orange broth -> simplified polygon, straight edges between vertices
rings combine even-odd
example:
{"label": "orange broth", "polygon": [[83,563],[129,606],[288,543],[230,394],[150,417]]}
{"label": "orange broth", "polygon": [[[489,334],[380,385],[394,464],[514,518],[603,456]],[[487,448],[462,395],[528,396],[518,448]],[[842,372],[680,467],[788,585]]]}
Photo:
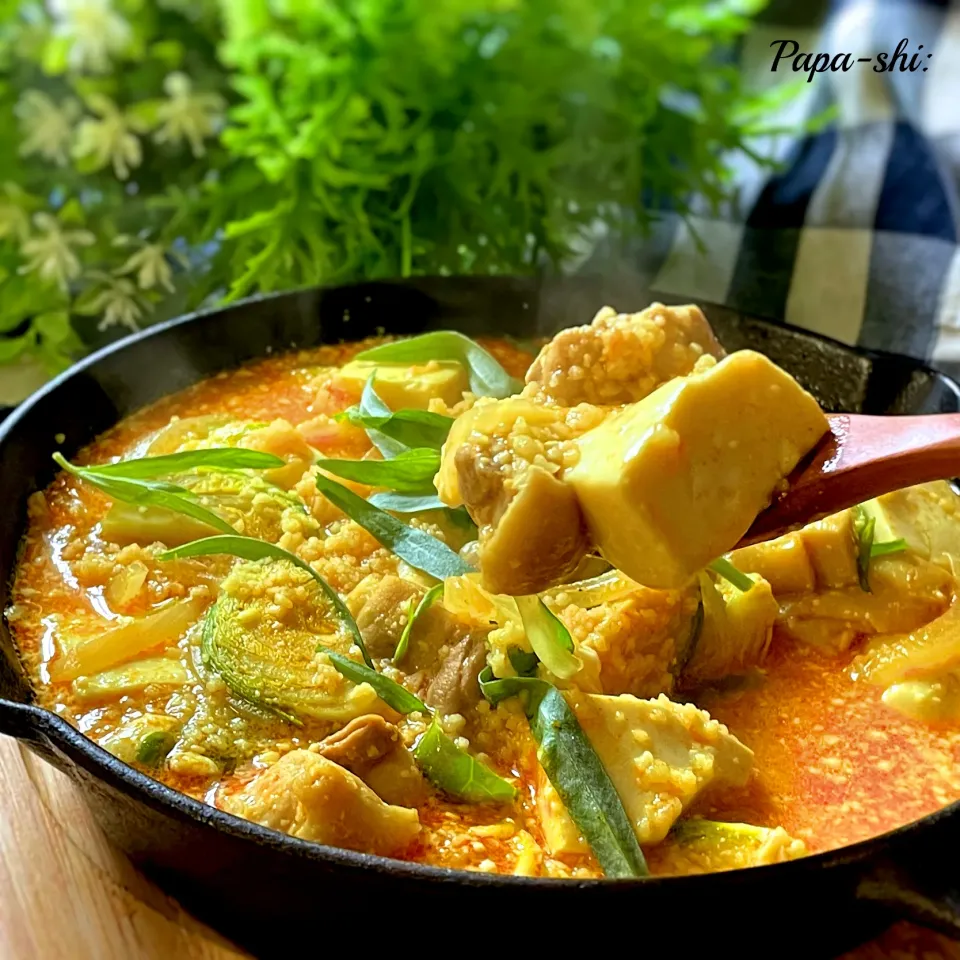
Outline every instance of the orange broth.
{"label": "orange broth", "polygon": [[[846,669],[853,654],[830,658],[777,637],[759,683],[724,692],[700,691],[695,700],[756,753],[755,772],[748,788],[712,795],[696,811],[716,818],[783,827],[813,852],[861,840],[923,816],[960,797],[960,730],[939,729],[906,719],[880,703],[880,690],[851,680]],[[17,641],[41,704],[63,715],[97,740],[132,709],[160,710],[167,695],[131,697],[93,709],[74,700],[69,684],[49,684],[47,666],[55,654],[51,614],[83,634],[103,628],[118,615],[109,605],[100,586],[83,586],[70,571],[76,540],[91,535],[110,502],[102,493],[62,474],[45,493],[45,509],[33,511],[16,584],[15,602],[28,612],[14,623]],[[76,458],[80,464],[131,455],[141,441],[176,417],[221,414],[257,421],[283,418],[296,426],[355,404],[359,397],[315,388],[312,382],[318,366],[341,366],[363,345],[353,344],[277,356],[211,378],[136,413],[106,432]],[[520,856],[515,842],[492,829],[503,820],[503,809],[433,800],[419,811],[426,833],[406,857],[446,866],[510,872]],[[521,778],[521,795],[512,813],[513,822],[540,843],[542,836],[533,805],[534,758],[527,742],[517,755],[500,756],[496,769]],[[215,800],[219,792],[236,789],[257,772],[248,766],[215,782],[160,773],[156,776],[188,794]],[[310,441],[328,456],[360,457],[370,446],[363,431],[340,431],[328,443],[322,430]],[[531,356],[503,341],[481,341],[513,375],[522,376]],[[592,856],[566,858],[566,875],[598,875]],[[176,584],[153,584],[143,606],[177,595]],[[289,746],[307,745],[308,736],[288,727],[281,732]],[[651,850],[653,870],[658,870],[658,854]]]}

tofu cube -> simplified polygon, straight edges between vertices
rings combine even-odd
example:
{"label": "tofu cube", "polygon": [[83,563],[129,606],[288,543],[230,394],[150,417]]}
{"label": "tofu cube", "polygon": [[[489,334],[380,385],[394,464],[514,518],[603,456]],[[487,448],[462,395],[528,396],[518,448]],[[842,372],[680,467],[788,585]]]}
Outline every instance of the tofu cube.
{"label": "tofu cube", "polygon": [[731,549],[769,502],[778,485],[829,428],[818,403],[785,372],[757,352],[740,350],[703,372],[669,381],[640,402],[629,405],[578,440],[580,460],[565,476],[577,494],[593,539],[607,560],[638,582],[655,588],[678,588],[709,562]]}
{"label": "tofu cube", "polygon": [[469,389],[469,379],[466,371],[460,363],[453,361],[433,361],[419,365],[383,363],[370,361],[352,361],[341,368],[337,374],[337,379],[344,389],[359,394],[372,374],[376,375],[375,388],[378,395],[393,410],[406,408],[427,409],[430,399],[441,398],[449,407],[461,401],[463,392]]}

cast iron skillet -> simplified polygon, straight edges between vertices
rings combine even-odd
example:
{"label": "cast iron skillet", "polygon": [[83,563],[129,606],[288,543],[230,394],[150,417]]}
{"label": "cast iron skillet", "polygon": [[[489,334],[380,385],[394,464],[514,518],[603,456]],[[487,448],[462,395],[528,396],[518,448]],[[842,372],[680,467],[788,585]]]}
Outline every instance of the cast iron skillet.
{"label": "cast iron skillet", "polygon": [[[52,713],[35,706],[5,624],[0,629],[0,731],[18,738],[77,782],[109,838],[196,914],[254,952],[269,956],[331,945],[328,937],[351,937],[374,949],[462,952],[524,948],[627,942],[647,957],[656,949],[684,956],[733,948],[740,956],[829,956],[873,935],[898,916],[907,916],[960,937],[960,885],[952,854],[960,837],[960,803],[868,842],[792,862],[722,874],[637,881],[556,881],[456,873],[313,845],[252,825],[179,794],[121,763]],[[399,334],[450,326],[471,334],[545,335],[570,324],[588,322],[601,304],[636,310],[651,301],[650,292],[633,284],[585,279],[539,281],[502,278],[439,278],[304,291],[250,301],[155,327],[102,350],[45,387],[14,412],[0,428],[0,602],[6,606],[29,493],[45,486],[54,474],[50,453],[60,447],[68,455],[141,406],[218,371],[287,347],[361,338],[382,329]],[[960,410],[960,387],[909,358],[858,351],[806,333],[708,305],[709,318],[726,348],[756,347],[789,370],[831,411],[899,414]]]}

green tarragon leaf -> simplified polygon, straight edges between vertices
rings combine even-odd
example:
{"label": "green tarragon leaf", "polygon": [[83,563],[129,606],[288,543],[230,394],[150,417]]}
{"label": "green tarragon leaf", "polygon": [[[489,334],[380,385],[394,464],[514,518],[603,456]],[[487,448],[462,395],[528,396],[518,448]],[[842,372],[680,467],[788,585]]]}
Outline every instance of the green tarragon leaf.
{"label": "green tarragon leaf", "polygon": [[[389,420],[393,413],[375,390],[375,372],[365,383],[357,410],[360,415],[371,418]],[[365,427],[368,437],[384,458],[388,460],[395,457],[409,449],[408,445],[374,427]],[[350,419],[350,409],[338,415],[335,419]]]}
{"label": "green tarragon leaf", "polygon": [[892,540],[872,543],[870,550],[870,559],[885,556],[907,551],[908,547],[907,541],[902,538]]}
{"label": "green tarragon leaf", "polygon": [[435,492],[433,479],[440,467],[440,455],[437,451],[424,448],[405,450],[389,460],[359,460],[322,458],[316,461],[317,466],[339,477],[372,486],[385,487],[402,494],[417,496],[429,495]]}
{"label": "green tarragon leaf", "polygon": [[171,751],[176,743],[177,737],[169,731],[155,731],[146,735],[138,744],[136,754],[136,761],[149,767],[157,766]]}
{"label": "green tarragon leaf", "polygon": [[565,625],[553,613],[537,595],[519,596],[515,598],[521,617],[526,635],[534,652],[550,672],[560,679],[569,679],[581,669],[581,663],[574,653],[574,644],[571,636]]}
{"label": "green tarragon leaf", "polygon": [[568,703],[557,688],[548,685],[530,719],[531,729],[538,744],[538,759],[570,815],[590,845],[606,876],[613,878],[644,877],[649,873],[642,851],[614,784]]}
{"label": "green tarragon leaf", "polygon": [[406,514],[423,512],[431,510],[448,509],[447,505],[436,496],[425,495],[419,496],[401,494],[390,492],[380,492],[372,495],[368,498],[367,502],[382,510]]}
{"label": "green tarragon leaf", "polygon": [[731,561],[724,557],[720,557],[708,565],[709,569],[729,582],[736,588],[742,592],[747,592],[755,585],[754,581],[748,576],[737,568]]}
{"label": "green tarragon leaf", "polygon": [[429,715],[431,711],[421,700],[400,684],[378,672],[372,666],[361,664],[320,644],[317,649],[326,654],[335,668],[345,677],[355,683],[367,683],[372,687],[383,702],[401,714],[420,713]]}
{"label": "green tarragon leaf", "polygon": [[412,630],[418,619],[427,611],[437,598],[442,596],[445,585],[441,582],[430,588],[415,607],[411,607],[407,622],[403,629],[394,652],[393,659],[394,664],[399,663],[406,655]]}
{"label": "green tarragon leaf", "polygon": [[408,449],[426,448],[439,451],[446,439],[454,419],[440,414],[418,409],[407,408],[391,411],[375,391],[373,376],[365,385],[360,405],[348,408],[334,418],[339,421],[345,420],[366,430],[379,448],[373,433],[387,438]]}
{"label": "green tarragon leaf", "polygon": [[451,796],[469,802],[509,802],[517,797],[516,788],[458,746],[442,730],[438,720],[435,716],[430,726],[417,742],[413,754],[424,775],[436,786]]}
{"label": "green tarragon leaf", "polygon": [[854,507],[853,524],[853,529],[856,540],[857,566],[859,585],[864,592],[872,592],[869,580],[869,571],[876,526],[876,518],[872,516],[860,505]]}
{"label": "green tarragon leaf", "polygon": [[331,604],[338,618],[350,634],[353,641],[361,651],[365,663],[372,669],[372,664],[361,633],[353,616],[339,595],[316,570],[298,556],[274,544],[254,538],[237,535],[226,535],[200,539],[166,551],[157,558],[162,561],[185,558],[218,555],[229,555],[248,560],[275,559],[287,561],[308,573],[317,583]]}
{"label": "green tarragon leaf", "polygon": [[56,463],[68,472],[99,489],[113,499],[138,506],[163,508],[192,518],[224,533],[232,534],[236,532],[232,526],[215,513],[199,504],[191,493],[183,487],[164,481],[130,478],[125,476],[105,474],[94,468],[80,467],[70,463],[57,451],[52,455]]}
{"label": "green tarragon leaf", "polygon": [[318,474],[315,479],[318,490],[349,517],[366,529],[379,543],[412,566],[440,580],[453,576],[461,576],[474,570],[441,541],[422,530],[409,526],[326,476]]}
{"label": "green tarragon leaf", "polygon": [[241,448],[229,448],[225,447],[186,451],[166,455],[123,460],[114,463],[85,468],[104,476],[132,479],[150,479],[188,472],[197,469],[219,469],[226,470],[247,469],[264,470],[285,466],[285,460],[269,453]]}
{"label": "green tarragon leaf", "polygon": [[493,356],[471,339],[456,331],[436,331],[379,345],[357,354],[355,359],[361,361],[381,361],[387,363],[425,363],[431,360],[460,362],[468,372],[471,391],[477,395],[504,398],[518,392],[522,387],[522,383],[509,375]]}
{"label": "green tarragon leaf", "polygon": [[649,872],[643,854],[619,796],[605,768],[569,705],[556,687],[535,677],[496,678],[487,666],[480,674],[479,681],[482,694],[493,705],[513,696],[520,697],[538,746],[538,760],[572,818],[591,847],[606,875],[615,878],[647,876]]}

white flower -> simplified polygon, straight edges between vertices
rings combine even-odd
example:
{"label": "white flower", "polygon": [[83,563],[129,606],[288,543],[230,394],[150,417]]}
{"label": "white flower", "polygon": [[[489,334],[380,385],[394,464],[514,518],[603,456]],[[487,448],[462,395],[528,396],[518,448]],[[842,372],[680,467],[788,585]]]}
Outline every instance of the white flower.
{"label": "white flower", "polygon": [[136,134],[145,130],[143,122],[134,116],[123,114],[111,99],[101,94],[91,94],[87,99],[87,105],[100,119],[86,117],[78,124],[73,152],[78,159],[89,159],[93,170],[99,170],[111,163],[117,177],[122,180],[128,177],[131,169],[139,166],[142,160],[141,144]]}
{"label": "white flower", "polygon": [[68,64],[73,70],[103,73],[110,71],[112,57],[124,54],[132,38],[132,31],[128,22],[114,10],[112,0],[48,0],[48,6],[54,19],[54,35],[66,38],[69,43]]}
{"label": "white flower", "polygon": [[5,182],[0,189],[0,240],[11,239],[21,242],[28,238],[30,227],[30,220],[24,201],[30,199],[24,191],[12,182]]}
{"label": "white flower", "polygon": [[40,90],[31,89],[24,92],[16,104],[15,113],[19,119],[23,138],[19,150],[20,155],[27,156],[38,154],[44,159],[62,166],[68,162],[70,144],[73,134],[73,124],[80,112],[78,103],[70,98],[58,104]]}
{"label": "white flower", "polygon": [[49,213],[41,212],[34,215],[33,221],[38,233],[24,241],[20,251],[27,262],[18,270],[22,274],[36,272],[43,281],[55,283],[66,293],[70,281],[79,277],[81,270],[80,262],[73,248],[79,246],[89,246],[95,242],[95,235],[84,229],[65,230],[56,218]]}
{"label": "white flower", "polygon": [[201,157],[205,151],[203,140],[214,135],[221,124],[225,101],[216,93],[193,93],[191,80],[184,73],[174,72],[166,77],[163,85],[168,97],[157,109],[159,128],[153,136],[157,143],[181,144],[186,139],[195,157]]}
{"label": "white flower", "polygon": [[139,329],[139,320],[153,307],[138,291],[136,286],[130,279],[113,277],[106,273],[96,272],[90,275],[100,286],[87,292],[82,299],[82,305],[75,307],[79,312],[89,315],[103,314],[98,326],[100,331],[116,326],[125,327],[132,331]]}
{"label": "white flower", "polygon": [[123,236],[116,239],[115,244],[126,246],[133,242],[140,243],[140,249],[130,255],[121,267],[114,272],[119,276],[136,272],[138,285],[141,289],[146,290],[162,286],[170,292],[174,291],[172,277],[171,258],[186,266],[186,259],[180,254],[172,250],[166,250],[162,244],[136,241],[129,237]]}

